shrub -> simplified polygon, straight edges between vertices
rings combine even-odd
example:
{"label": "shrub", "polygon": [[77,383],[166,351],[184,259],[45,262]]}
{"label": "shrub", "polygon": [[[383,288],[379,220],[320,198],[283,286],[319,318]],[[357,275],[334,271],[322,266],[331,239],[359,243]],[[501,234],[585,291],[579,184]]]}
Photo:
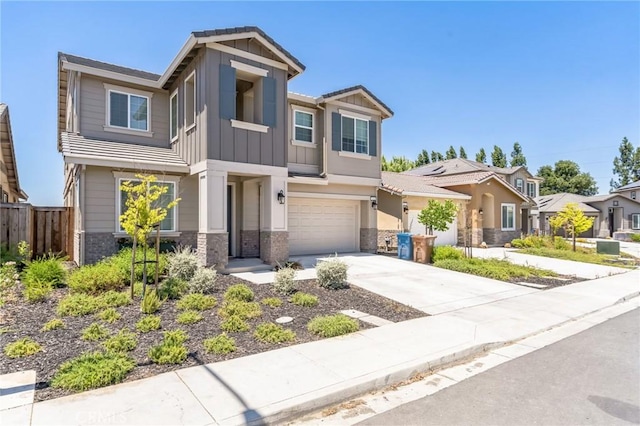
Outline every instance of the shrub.
{"label": "shrub", "polygon": [[307,327],[310,332],[326,338],[338,336],[354,332],[359,329],[359,325],[356,320],[342,314],[335,314],[337,315],[319,316],[314,318],[308,323]]}
{"label": "shrub", "polygon": [[115,352],[96,352],[92,353],[85,353],[67,362],[63,363],[51,380],[51,387],[58,388],[79,392],[110,385],[121,382],[126,376],[136,365],[135,361],[129,357],[121,353]]}
{"label": "shrub", "polygon": [[226,318],[233,316],[237,316],[243,319],[249,319],[258,317],[262,315],[262,311],[259,304],[256,302],[250,302],[232,301],[230,302],[225,302],[218,312],[221,317]]}
{"label": "shrub", "polygon": [[275,291],[279,293],[287,295],[293,293],[297,290],[296,286],[295,281],[296,270],[292,268],[282,268],[276,272],[274,281],[273,286]]}
{"label": "shrub", "polygon": [[98,318],[108,323],[113,323],[120,319],[121,315],[113,308],[108,308],[98,313]]}
{"label": "shrub", "polygon": [[159,364],[179,364],[185,361],[187,357],[187,348],[182,344],[188,339],[188,335],[183,330],[165,331],[162,343],[151,348],[148,355],[151,360]]}
{"label": "shrub", "polygon": [[143,332],[148,332],[159,329],[161,326],[161,318],[156,315],[148,315],[139,320],[136,324],[136,330]]}
{"label": "shrub", "polygon": [[177,316],[177,322],[180,324],[194,324],[203,320],[203,316],[198,311],[188,310],[183,312]]}
{"label": "shrub", "polygon": [[640,242],[640,233],[632,233],[630,237],[633,243],[634,242]]}
{"label": "shrub", "polygon": [[217,277],[217,274],[215,270],[210,268],[199,268],[191,279],[188,284],[188,293],[200,293],[205,294],[214,292],[216,288],[215,282]]}
{"label": "shrub", "polygon": [[265,298],[261,300],[261,303],[272,308],[276,308],[281,306],[282,304],[282,300],[278,298],[274,297],[269,297],[271,298]]}
{"label": "shrub", "polygon": [[505,260],[493,259],[463,258],[458,260],[448,259],[436,262],[434,265],[442,268],[475,275],[504,281],[508,281],[513,278],[527,278],[531,276],[555,276],[553,272],[547,270],[537,269],[532,267],[513,264]]}
{"label": "shrub", "polygon": [[125,329],[122,329],[115,335],[111,337],[104,341],[103,346],[107,351],[112,352],[126,352],[131,351],[137,347],[138,340],[135,334]]}
{"label": "shrub", "polygon": [[[514,248],[524,248],[525,246],[524,240],[522,239],[516,238],[511,241],[511,246]],[[434,257],[434,263],[436,260],[434,255]],[[438,259],[441,260],[443,259]]]}
{"label": "shrub", "polygon": [[[119,269],[124,276],[126,284],[130,284],[131,276],[132,254],[132,248],[125,248],[116,254],[104,260],[101,262],[109,264]],[[161,253],[159,257],[158,264],[152,263],[147,263],[147,283],[155,282],[155,272],[157,266],[159,275],[165,275],[167,268],[167,255]],[[144,250],[139,245],[136,249],[136,263],[134,273],[136,282],[141,282],[143,278],[143,266],[142,262],[144,258]],[[146,249],[147,251],[147,260],[155,260],[155,249],[150,247]]]}
{"label": "shrub", "polygon": [[101,298],[85,294],[80,293],[78,294],[72,294],[68,295],[59,301],[57,309],[57,314],[60,316],[81,316],[95,313],[96,312],[105,307],[105,302]]}
{"label": "shrub", "polygon": [[29,356],[41,351],[42,347],[36,342],[29,338],[23,338],[12,343],[8,344],[4,347],[4,353],[7,357],[12,358],[17,358]]}
{"label": "shrub", "polygon": [[158,292],[161,299],[179,299],[182,295],[186,293],[187,289],[187,282],[183,279],[174,277],[170,277],[159,284],[159,288]]}
{"label": "shrub", "polygon": [[250,302],[254,300],[254,293],[248,285],[244,284],[235,284],[228,288],[224,295],[224,301],[241,301]]}
{"label": "shrub", "polygon": [[24,284],[23,296],[31,303],[40,302],[46,300],[47,296],[53,291],[53,287],[52,283],[45,281],[41,281],[33,277],[30,282]]}
{"label": "shrub", "polygon": [[14,287],[19,283],[19,276],[15,262],[11,261],[0,265],[0,293],[1,293]]}
{"label": "shrub", "polygon": [[204,340],[203,344],[206,352],[208,353],[221,354],[227,354],[236,351],[237,347],[234,339],[230,337],[224,333],[209,339]]}
{"label": "shrub", "polygon": [[348,287],[347,282],[347,271],[348,267],[346,263],[336,258],[332,258],[332,259],[318,263],[316,267],[317,278],[320,286],[325,288],[334,290]]}
{"label": "shrub", "polygon": [[189,337],[187,333],[179,328],[175,330],[165,331],[163,334],[163,342],[172,345],[176,345],[181,344],[187,341]]}
{"label": "shrub", "polygon": [[186,246],[184,247],[176,248],[176,250],[168,256],[168,273],[170,277],[179,279],[187,282],[191,280],[200,266],[200,263],[195,253],[193,253],[190,246]]}
{"label": "shrub", "polygon": [[92,265],[85,265],[75,270],[69,277],[69,287],[73,292],[82,293],[97,294],[109,290],[121,290],[125,285],[127,281],[126,276],[117,266],[107,262],[103,261]]}
{"label": "shrub", "polygon": [[93,341],[101,340],[108,337],[109,333],[108,329],[103,325],[99,323],[93,323],[85,328],[82,332],[82,340]]}
{"label": "shrub", "polygon": [[176,304],[176,307],[180,310],[192,310],[201,311],[209,309],[216,306],[217,302],[215,298],[211,296],[198,293],[194,293],[183,296]]}
{"label": "shrub", "polygon": [[317,305],[319,301],[317,296],[311,294],[299,292],[293,295],[290,300],[293,304],[305,307],[313,307]]}
{"label": "shrub", "polygon": [[42,332],[46,332],[58,329],[62,329],[65,328],[64,322],[61,319],[55,318],[51,320],[44,324],[41,330]]}
{"label": "shrub", "polygon": [[265,343],[280,343],[287,342],[295,340],[296,336],[292,330],[285,329],[280,325],[272,323],[262,323],[255,328],[254,337],[258,340]]}
{"label": "shrub", "polygon": [[233,315],[228,317],[223,321],[221,322],[220,327],[223,331],[230,332],[243,332],[249,330],[249,326],[246,322],[241,316]]}
{"label": "shrub", "polygon": [[463,253],[455,247],[449,246],[437,246],[433,248],[433,263],[439,260],[450,259],[459,259],[463,258]]}
{"label": "shrub", "polygon": [[127,293],[123,292],[113,291],[115,290],[110,290],[105,293],[99,296],[99,297],[103,302],[105,306],[110,307],[119,307],[129,305],[132,301]]}
{"label": "shrub", "polygon": [[23,275],[23,280],[26,285],[31,284],[37,281],[51,284],[53,286],[61,287],[65,285],[66,279],[66,271],[62,263],[61,259],[51,255],[47,257],[29,262]]}
{"label": "shrub", "polygon": [[146,293],[141,303],[141,312],[148,314],[152,314],[158,311],[162,303],[157,294],[155,290],[149,289]]}
{"label": "shrub", "polygon": [[555,236],[554,239],[554,248],[558,250],[569,250],[571,249],[571,245],[563,238],[559,236]]}

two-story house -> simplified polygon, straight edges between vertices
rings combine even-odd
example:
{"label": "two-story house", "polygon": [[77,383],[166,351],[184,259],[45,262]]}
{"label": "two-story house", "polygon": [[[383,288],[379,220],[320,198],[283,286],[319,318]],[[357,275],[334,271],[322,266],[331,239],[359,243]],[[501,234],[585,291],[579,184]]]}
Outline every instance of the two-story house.
{"label": "two-story house", "polygon": [[120,189],[121,182],[135,179],[135,173],[156,174],[159,183],[168,187],[166,198],[182,198],[160,225],[161,237],[196,248],[204,265],[224,266],[230,257],[258,257],[271,264],[302,254],[376,250],[376,190],[380,183],[381,123],[394,113],[362,85],[314,97],[287,92],[288,81],[304,71],[304,64],[257,27],[242,27],[193,33],[162,75],[155,74],[59,53],[59,147],[65,162],[65,203],[75,207],[75,260],[81,264],[94,262],[118,250],[118,240],[126,236],[118,220],[125,207],[125,195]]}

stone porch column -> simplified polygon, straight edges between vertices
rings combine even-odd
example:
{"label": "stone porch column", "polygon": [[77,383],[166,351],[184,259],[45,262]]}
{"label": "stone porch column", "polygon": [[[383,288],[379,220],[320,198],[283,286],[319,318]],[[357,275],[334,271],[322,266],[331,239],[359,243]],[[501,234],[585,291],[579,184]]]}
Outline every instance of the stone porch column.
{"label": "stone porch column", "polygon": [[224,267],[228,262],[227,205],[227,172],[210,170],[206,170],[199,173],[199,230],[197,238],[197,251],[199,259],[204,266]]}
{"label": "stone porch column", "polygon": [[[377,237],[378,233],[377,226],[377,210],[373,209],[371,198],[360,202],[360,211],[361,219],[360,217],[359,243],[361,252],[370,253],[377,253]],[[371,195],[377,195],[374,191]]]}
{"label": "stone porch column", "polygon": [[[262,180],[260,196],[261,203],[260,218],[260,258],[266,263],[274,265],[277,263],[283,263],[288,260],[289,255],[288,234],[288,215],[287,176],[265,176]],[[280,204],[278,200],[278,192],[283,191],[285,198],[285,204]]]}

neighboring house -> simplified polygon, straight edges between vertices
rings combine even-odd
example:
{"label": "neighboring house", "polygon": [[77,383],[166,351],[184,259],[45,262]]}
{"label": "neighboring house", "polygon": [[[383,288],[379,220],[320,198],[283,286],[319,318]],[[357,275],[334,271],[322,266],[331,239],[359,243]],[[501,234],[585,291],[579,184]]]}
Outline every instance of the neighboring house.
{"label": "neighboring house", "polygon": [[28,195],[21,189],[19,181],[18,171],[10,120],[9,109],[6,104],[0,103],[0,202],[5,203],[15,203],[28,200]]}
{"label": "neighboring house", "polygon": [[633,200],[640,201],[640,180],[636,181],[620,187],[612,191],[612,193],[620,194],[620,195],[624,196]]}
{"label": "neighboring house", "polygon": [[614,237],[616,233],[640,232],[640,202],[627,197],[620,193],[615,192],[607,195],[586,196],[564,193],[536,197],[537,209],[532,212],[533,219],[542,234],[551,234],[552,230],[549,225],[549,218],[561,211],[569,203],[576,203],[586,216],[594,217],[593,227],[583,233],[579,237],[597,237],[601,238]]}
{"label": "neighboring house", "polygon": [[409,232],[413,234],[426,234],[426,227],[418,222],[418,216],[421,210],[427,206],[429,200],[443,201],[448,199],[454,201],[458,207],[458,215],[447,231],[433,231],[438,238],[434,241],[436,245],[458,245],[458,227],[464,227],[464,215],[466,202],[472,198],[468,195],[459,193],[427,183],[425,178],[389,172],[382,172],[382,183],[378,195],[378,246],[385,246],[385,239],[389,239],[394,247],[397,243],[396,234],[400,232]]}
{"label": "neighboring house", "polygon": [[287,92],[288,81],[304,71],[302,63],[256,26],[194,32],[162,75],[145,72],[62,53],[59,54],[59,148],[65,160],[65,204],[75,206],[75,249],[79,263],[91,263],[115,252],[124,234],[117,219],[124,209],[124,196],[118,186],[139,172],[153,173],[168,190],[168,198],[181,197],[180,202],[160,225],[162,238],[196,247],[201,261],[207,265],[225,266],[229,257],[259,257],[266,263],[282,262],[294,255],[356,251],[375,252],[377,231],[376,212],[373,207],[380,182],[381,121],[392,116],[392,111],[366,88],[357,86],[315,97]]}

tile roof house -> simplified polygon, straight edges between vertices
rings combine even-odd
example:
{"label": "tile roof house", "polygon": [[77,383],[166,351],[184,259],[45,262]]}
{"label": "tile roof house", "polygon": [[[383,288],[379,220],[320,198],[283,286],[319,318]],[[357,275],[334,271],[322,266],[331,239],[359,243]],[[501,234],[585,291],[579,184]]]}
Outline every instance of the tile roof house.
{"label": "tile roof house", "polygon": [[626,185],[620,187],[612,191],[612,193],[620,194],[624,196],[633,200],[640,200],[640,180],[633,182]]}
{"label": "tile roof house", "polygon": [[28,196],[20,186],[14,143],[9,112],[9,108],[6,104],[0,103],[0,202],[5,203],[15,203],[28,200]]}

